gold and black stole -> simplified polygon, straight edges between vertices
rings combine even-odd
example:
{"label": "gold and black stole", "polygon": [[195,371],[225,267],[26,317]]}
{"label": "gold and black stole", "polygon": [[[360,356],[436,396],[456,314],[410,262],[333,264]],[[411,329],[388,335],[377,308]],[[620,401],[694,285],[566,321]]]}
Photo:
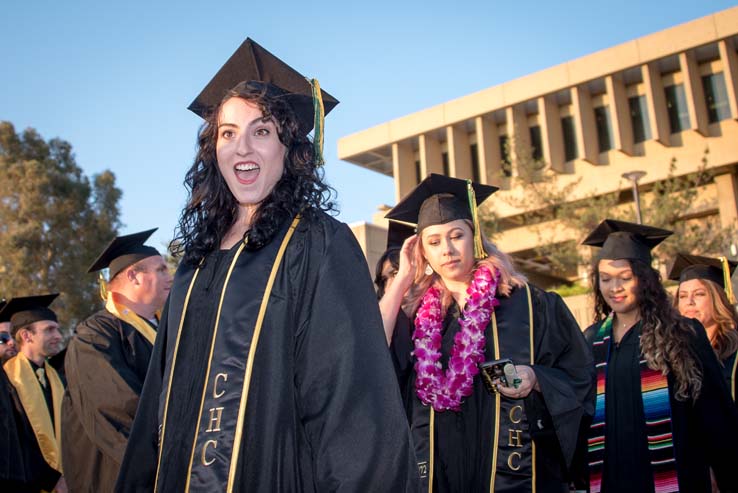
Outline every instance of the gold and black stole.
{"label": "gold and black stole", "polygon": [[[258,250],[257,258],[253,262],[243,251],[246,244],[241,244],[229,266],[219,300],[212,338],[201,342],[210,345],[208,361],[194,441],[180,446],[190,448],[190,459],[186,479],[185,490],[232,492],[242,440],[254,360],[272,288],[286,248],[299,221],[298,215],[283,235]],[[192,279],[178,323],[179,328],[168,380],[171,385],[177,366],[188,362],[177,362],[177,353],[188,300],[197,276],[197,270]],[[166,438],[166,427],[178,425],[167,421],[169,390],[164,405],[155,491],[159,490],[159,471],[166,458],[161,456]],[[264,268],[249,270],[249,284],[228,287],[233,270],[257,263]]]}
{"label": "gold and black stole", "polygon": [[63,473],[60,445],[61,441],[61,407],[64,387],[60,378],[52,366],[45,362],[44,366],[47,382],[51,386],[52,402],[52,407],[54,415],[53,424],[48,405],[42,389],[29,361],[21,351],[17,356],[6,362],[4,368],[11,383],[15,388],[37,441],[42,454],[47,464],[58,472]]}

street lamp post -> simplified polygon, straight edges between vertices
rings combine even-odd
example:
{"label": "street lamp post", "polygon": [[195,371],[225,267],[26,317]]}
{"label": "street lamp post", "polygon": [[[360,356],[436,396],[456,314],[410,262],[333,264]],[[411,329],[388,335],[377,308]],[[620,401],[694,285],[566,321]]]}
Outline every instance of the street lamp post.
{"label": "street lamp post", "polygon": [[642,224],[642,217],[640,205],[640,200],[638,186],[638,181],[647,174],[645,171],[630,171],[632,172],[623,173],[622,177],[631,181],[632,183],[632,191],[635,204],[637,221],[638,224]]}

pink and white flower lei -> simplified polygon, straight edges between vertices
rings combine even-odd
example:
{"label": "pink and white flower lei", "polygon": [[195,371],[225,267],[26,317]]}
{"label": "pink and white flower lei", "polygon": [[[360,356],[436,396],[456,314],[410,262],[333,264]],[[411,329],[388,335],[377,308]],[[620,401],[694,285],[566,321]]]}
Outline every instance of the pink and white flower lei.
{"label": "pink and white flower lei", "polygon": [[430,287],[423,297],[415,321],[415,330],[413,334],[416,378],[416,394],[425,405],[432,405],[436,411],[460,411],[462,399],[472,394],[474,377],[479,373],[478,364],[483,361],[485,352],[485,331],[494,310],[499,304],[496,295],[499,278],[499,270],[493,275],[487,266],[481,266],[475,271],[473,281],[467,289],[466,305],[459,320],[461,330],[454,336],[454,343],[445,374],[442,369],[441,356],[442,329],[441,302],[438,288]]}

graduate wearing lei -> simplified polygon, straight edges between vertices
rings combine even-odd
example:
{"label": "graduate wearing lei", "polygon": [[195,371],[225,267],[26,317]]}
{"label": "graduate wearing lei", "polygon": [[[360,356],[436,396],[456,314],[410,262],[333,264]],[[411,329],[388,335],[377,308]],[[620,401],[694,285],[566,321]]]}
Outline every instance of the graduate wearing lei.
{"label": "graduate wearing lei", "polygon": [[[497,189],[432,173],[388,213],[387,218],[417,225],[417,233],[403,243],[397,275],[380,302],[387,338],[391,341],[395,320],[400,311],[413,314],[412,391],[408,404],[419,472],[424,482],[424,491],[453,492],[482,491],[523,491],[556,492],[568,491],[580,427],[587,424],[594,408],[594,373],[590,352],[576,322],[560,298],[528,284],[524,276],[516,271],[510,258],[485,240],[478,223],[476,206]],[[479,373],[479,363],[507,357],[513,361],[521,381],[517,388],[498,385],[496,395],[487,391]]]}

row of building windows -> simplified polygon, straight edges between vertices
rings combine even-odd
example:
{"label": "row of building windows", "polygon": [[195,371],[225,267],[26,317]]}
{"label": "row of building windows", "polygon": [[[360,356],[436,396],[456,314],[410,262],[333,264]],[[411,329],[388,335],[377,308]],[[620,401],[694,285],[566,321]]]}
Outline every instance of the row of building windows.
{"label": "row of building windows", "polygon": [[[722,72],[702,76],[701,81],[710,124],[731,118],[730,109],[724,76]],[[665,86],[664,93],[670,128],[670,132],[674,134],[691,128],[684,85],[679,83]],[[628,98],[629,113],[633,140],[634,144],[642,143],[652,138],[647,99],[645,95],[637,95]],[[608,105],[593,107],[598,148],[600,153],[612,150],[615,144],[610,109]],[[565,162],[571,162],[579,157],[574,117],[564,116],[560,119],[562,132]],[[530,125],[529,130],[531,157],[535,160],[543,160],[543,140],[540,125]],[[503,176],[508,177],[512,176],[512,168],[510,154],[510,143],[507,135],[501,134],[499,138],[501,169]],[[473,180],[480,181],[479,162],[476,144],[471,144],[470,149]],[[448,152],[443,151],[442,156],[443,174],[450,175]],[[416,160],[415,165],[417,182],[422,181],[420,162]]]}
{"label": "row of building windows", "polygon": [[[731,118],[727,91],[723,72],[702,76],[702,82],[709,123],[714,123]],[[671,134],[678,133],[691,127],[685,92],[683,84],[674,84],[664,87],[664,91]],[[633,139],[635,144],[651,139],[652,135],[646,96],[640,95],[628,98]],[[609,105],[594,107],[594,112],[598,149],[600,153],[612,150],[614,146],[613,130]],[[578,157],[578,151],[574,119],[570,116],[565,116],[561,118],[564,147],[565,161],[572,161]],[[542,159],[541,131],[539,126],[535,125],[529,128],[533,159]],[[502,154],[502,162],[509,161],[509,156]],[[500,143],[502,149],[502,136]]]}

